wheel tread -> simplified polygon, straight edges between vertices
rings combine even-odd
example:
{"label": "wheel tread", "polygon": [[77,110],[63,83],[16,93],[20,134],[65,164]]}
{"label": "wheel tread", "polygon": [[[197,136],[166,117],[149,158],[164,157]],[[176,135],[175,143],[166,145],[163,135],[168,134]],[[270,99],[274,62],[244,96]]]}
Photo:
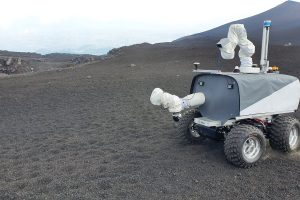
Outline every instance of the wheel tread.
{"label": "wheel tread", "polygon": [[262,140],[262,148],[261,146],[263,152],[262,155],[263,156],[266,147],[265,143],[265,139],[263,134],[261,130],[253,126],[244,124],[242,124],[233,128],[226,138],[225,141],[224,146],[224,150],[225,156],[229,162],[236,166],[243,168],[250,168],[256,165],[260,160],[260,158],[257,162],[251,163],[246,162],[243,158],[242,154],[239,150],[240,147],[239,147],[243,139],[249,135],[246,135],[250,133],[252,134],[254,133],[259,135],[259,136]]}
{"label": "wheel tread", "polygon": [[180,135],[188,142],[193,144],[197,144],[203,142],[201,141],[205,140],[205,137],[195,138],[190,136],[187,130],[189,124],[193,119],[199,115],[194,108],[189,110],[185,111],[182,115],[181,119],[177,123],[177,130],[179,134]]}
{"label": "wheel tread", "polygon": [[297,119],[287,116],[277,116],[272,123],[270,130],[269,136],[270,142],[270,146],[274,149],[279,150],[283,152],[291,152],[292,150],[290,149],[289,142],[289,137],[288,139],[290,129],[295,125],[293,124],[298,124],[298,128],[300,126],[299,122]]}

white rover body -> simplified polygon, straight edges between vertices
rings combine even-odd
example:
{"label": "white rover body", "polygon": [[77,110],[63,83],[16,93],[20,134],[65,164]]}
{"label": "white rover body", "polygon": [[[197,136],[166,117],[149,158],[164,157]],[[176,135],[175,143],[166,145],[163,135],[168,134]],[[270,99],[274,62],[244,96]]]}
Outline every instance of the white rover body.
{"label": "white rover body", "polygon": [[[234,58],[234,49],[238,44],[240,48],[239,55],[241,63],[241,67],[234,69],[240,71],[237,73],[223,73],[219,71],[197,70],[193,70],[198,73],[194,78],[191,86],[190,95],[182,98],[169,94],[158,88],[153,90],[150,100],[153,105],[160,105],[167,109],[173,114],[173,118],[176,122],[179,130],[192,142],[199,142],[203,140],[207,137],[218,139],[225,138],[224,148],[225,154],[228,161],[237,166],[246,168],[251,167],[257,163],[265,152],[266,146],[266,138],[270,140],[271,147],[286,152],[296,151],[300,145],[300,124],[298,120],[281,114],[285,114],[295,112],[298,108],[300,97],[300,84],[298,78],[277,73],[266,73],[270,70],[267,56],[268,52],[269,30],[271,25],[271,21],[265,21],[263,33],[261,61],[261,68],[253,67],[251,56],[255,53],[255,48],[251,41],[248,40],[246,31],[243,25],[239,24],[230,25],[228,37],[222,40],[217,44],[224,59],[230,59]],[[181,112],[186,109],[191,107],[195,108],[182,113]]]}

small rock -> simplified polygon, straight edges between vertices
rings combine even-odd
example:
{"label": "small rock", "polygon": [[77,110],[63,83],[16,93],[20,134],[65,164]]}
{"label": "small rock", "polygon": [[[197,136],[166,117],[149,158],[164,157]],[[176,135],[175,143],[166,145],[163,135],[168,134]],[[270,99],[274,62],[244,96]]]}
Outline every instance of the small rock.
{"label": "small rock", "polygon": [[90,76],[88,76],[85,78],[91,79],[93,77],[89,75]]}
{"label": "small rock", "polygon": [[6,61],[6,65],[8,66],[12,64],[13,60],[11,57],[7,59],[9,60]]}
{"label": "small rock", "polygon": [[136,65],[134,64],[130,64],[129,67],[136,67]]}

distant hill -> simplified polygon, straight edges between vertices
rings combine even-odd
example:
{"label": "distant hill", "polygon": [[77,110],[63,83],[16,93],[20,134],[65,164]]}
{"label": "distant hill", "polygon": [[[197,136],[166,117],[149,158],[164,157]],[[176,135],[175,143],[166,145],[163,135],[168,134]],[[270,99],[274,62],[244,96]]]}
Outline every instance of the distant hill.
{"label": "distant hill", "polygon": [[68,67],[71,67],[76,65],[89,63],[97,60],[106,59],[102,56],[98,56],[86,54],[74,54],[58,53],[54,53],[43,55],[37,53],[23,52],[0,51],[0,74],[4,73],[7,74],[17,74],[31,72],[44,71],[56,69],[60,69]]}
{"label": "distant hill", "polygon": [[282,45],[289,43],[299,46],[300,44],[300,3],[292,1],[287,1],[277,6],[260,14],[247,18],[231,22],[213,29],[200,33],[180,38],[172,42],[173,44],[178,45],[193,45],[202,44],[205,42],[217,42],[220,38],[226,37],[230,24],[240,23],[245,25],[248,33],[248,37],[254,42],[260,42],[262,35],[262,27],[263,21],[268,19],[272,20],[272,28],[270,36],[271,44]]}
{"label": "distant hill", "polygon": [[[70,54],[74,55],[79,54],[98,55],[103,55],[107,53],[110,49],[111,48],[98,48],[92,45],[85,45],[78,48],[69,48],[62,49],[55,51],[54,52],[60,52],[60,53],[65,54]],[[40,49],[35,52],[45,55],[48,54],[53,54],[53,51],[48,49]]]}

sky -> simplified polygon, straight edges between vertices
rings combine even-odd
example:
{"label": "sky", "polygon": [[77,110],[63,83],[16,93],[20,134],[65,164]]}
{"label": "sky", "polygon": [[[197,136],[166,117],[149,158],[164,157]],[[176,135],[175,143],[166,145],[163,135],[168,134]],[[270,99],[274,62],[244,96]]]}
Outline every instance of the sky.
{"label": "sky", "polygon": [[122,46],[145,42],[151,43],[168,42],[184,36],[202,32],[229,22],[258,14],[274,7],[284,2],[284,0],[218,0],[112,0],[28,0],[24,1],[20,0],[0,0],[1,5],[0,18],[0,50],[47,53],[56,52],[79,53],[104,54],[109,49]]}

